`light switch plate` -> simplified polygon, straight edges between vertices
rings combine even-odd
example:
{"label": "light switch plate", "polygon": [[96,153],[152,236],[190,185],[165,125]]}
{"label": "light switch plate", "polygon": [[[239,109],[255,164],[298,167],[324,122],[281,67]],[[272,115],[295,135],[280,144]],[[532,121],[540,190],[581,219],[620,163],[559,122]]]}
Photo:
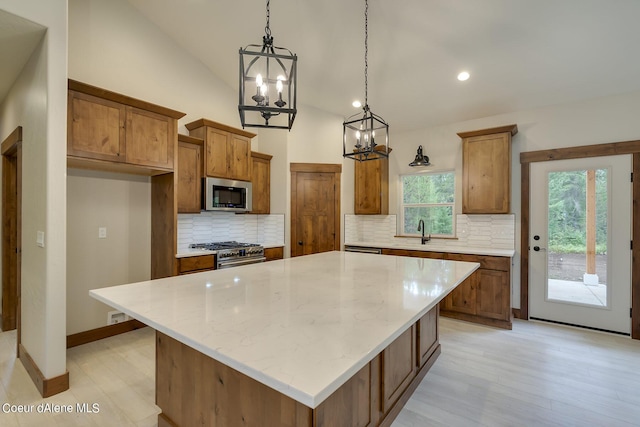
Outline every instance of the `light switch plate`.
{"label": "light switch plate", "polygon": [[103,239],[107,237],[107,228],[105,227],[99,227],[98,232],[98,238]]}
{"label": "light switch plate", "polygon": [[37,231],[36,242],[37,246],[42,247],[46,246],[45,245],[44,241],[45,237],[45,233],[42,231]]}

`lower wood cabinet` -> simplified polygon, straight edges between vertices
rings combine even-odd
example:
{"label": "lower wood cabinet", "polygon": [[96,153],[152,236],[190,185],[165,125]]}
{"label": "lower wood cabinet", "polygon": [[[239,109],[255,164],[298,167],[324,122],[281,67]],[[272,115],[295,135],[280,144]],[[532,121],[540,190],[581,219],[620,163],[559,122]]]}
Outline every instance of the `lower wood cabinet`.
{"label": "lower wood cabinet", "polygon": [[[440,355],[440,345],[438,339],[438,308],[437,305],[411,326],[314,409],[310,408],[251,378],[161,333],[156,331],[156,403],[162,410],[158,417],[158,426],[227,425],[260,426],[332,427],[340,426],[359,427],[389,426]],[[181,260],[190,260],[203,257],[188,257]],[[202,377],[216,380],[202,381]]]}
{"label": "lower wood cabinet", "polygon": [[382,249],[382,254],[459,261],[476,262],[480,263],[480,268],[444,298],[440,305],[440,314],[444,316],[506,329],[512,329],[511,314],[511,279],[511,258],[507,257],[480,255],[435,252],[416,250],[392,249]]}
{"label": "lower wood cabinet", "polygon": [[266,261],[271,261],[276,260],[283,259],[283,247],[275,247],[271,248],[265,248],[264,251],[264,255],[266,259]]}
{"label": "lower wood cabinet", "polygon": [[186,257],[178,258],[178,274],[180,275],[211,270],[215,270],[215,256],[212,254],[208,255],[203,255]]}
{"label": "lower wood cabinet", "polygon": [[384,413],[388,412],[393,405],[404,391],[414,377],[417,367],[415,345],[416,341],[415,326],[413,326],[400,336],[382,352],[382,408]]}

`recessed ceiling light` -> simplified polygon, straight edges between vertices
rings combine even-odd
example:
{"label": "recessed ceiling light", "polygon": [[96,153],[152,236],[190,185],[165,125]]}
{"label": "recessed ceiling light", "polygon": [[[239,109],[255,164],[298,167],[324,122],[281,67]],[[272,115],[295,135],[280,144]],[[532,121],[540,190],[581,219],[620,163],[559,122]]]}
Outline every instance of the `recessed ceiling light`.
{"label": "recessed ceiling light", "polygon": [[352,106],[356,108],[358,108],[362,107],[362,105],[360,101],[359,100],[355,100],[354,102],[353,100]]}
{"label": "recessed ceiling light", "polygon": [[458,74],[457,79],[460,81],[465,81],[469,79],[470,75],[467,71],[463,71]]}

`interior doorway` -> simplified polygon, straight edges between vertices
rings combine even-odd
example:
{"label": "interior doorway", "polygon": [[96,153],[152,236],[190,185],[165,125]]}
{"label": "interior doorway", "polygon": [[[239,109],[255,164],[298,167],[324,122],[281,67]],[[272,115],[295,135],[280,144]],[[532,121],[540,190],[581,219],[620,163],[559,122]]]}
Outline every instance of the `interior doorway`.
{"label": "interior doorway", "polygon": [[21,215],[22,161],[22,128],[18,127],[1,144],[2,160],[2,331],[17,329],[18,344],[20,344],[20,301],[21,245]]}
{"label": "interior doorway", "polygon": [[340,189],[341,165],[326,164],[292,163],[290,167],[291,179],[291,257],[335,250],[340,250]]}

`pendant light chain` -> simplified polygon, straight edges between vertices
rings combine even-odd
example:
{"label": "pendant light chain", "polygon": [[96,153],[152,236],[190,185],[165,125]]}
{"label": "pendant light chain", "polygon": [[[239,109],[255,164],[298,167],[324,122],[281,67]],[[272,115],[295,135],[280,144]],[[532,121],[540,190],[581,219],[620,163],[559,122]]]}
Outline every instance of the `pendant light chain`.
{"label": "pendant light chain", "polygon": [[270,23],[270,0],[267,0],[266,11],[266,24],[265,31],[266,35],[270,37],[271,36]]}
{"label": "pendant light chain", "polygon": [[368,0],[365,0],[365,74],[365,109],[368,109]]}

